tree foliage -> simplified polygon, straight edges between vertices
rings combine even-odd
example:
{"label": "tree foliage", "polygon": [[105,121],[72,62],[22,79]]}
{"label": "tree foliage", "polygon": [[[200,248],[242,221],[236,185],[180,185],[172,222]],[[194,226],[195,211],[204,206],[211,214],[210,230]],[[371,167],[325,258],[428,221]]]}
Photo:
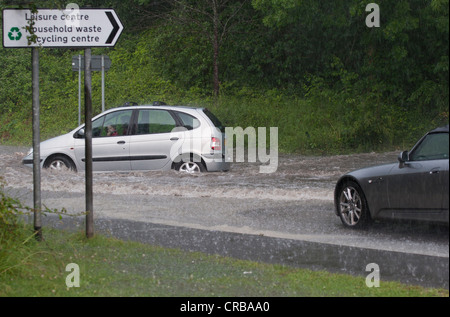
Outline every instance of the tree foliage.
{"label": "tree foliage", "polygon": [[[148,101],[154,98],[178,102],[203,100],[207,102],[220,92],[221,98],[252,100],[267,98],[279,104],[281,100],[304,100],[299,105],[313,104],[319,110],[309,119],[321,124],[328,122],[343,147],[355,147],[363,142],[375,147],[379,143],[389,143],[407,129],[418,129],[408,139],[416,137],[424,126],[416,123],[427,123],[426,129],[448,121],[449,89],[449,5],[448,0],[377,0],[380,10],[380,27],[370,28],[365,25],[367,0],[320,1],[312,0],[136,0],[130,1],[108,0],[81,0],[76,3],[82,6],[114,8],[126,28],[114,49],[94,49],[93,54],[108,54],[114,63],[107,75],[107,104],[114,106],[126,101]],[[19,121],[27,121],[31,96],[30,53],[26,50],[15,50],[0,48],[0,55],[0,121],[0,136],[7,139],[11,127]],[[62,105],[77,104],[77,75],[67,66],[72,56],[83,51],[45,49],[41,59],[41,100],[44,111],[53,111]],[[32,1],[41,7],[59,7],[66,5],[61,1]],[[73,110],[65,109],[63,115],[77,118]],[[94,92],[99,84],[94,73]],[[331,118],[316,117],[331,112]],[[9,7],[3,0],[0,7]],[[253,121],[254,125],[262,126],[261,122]],[[235,115],[222,109],[227,116]]]}

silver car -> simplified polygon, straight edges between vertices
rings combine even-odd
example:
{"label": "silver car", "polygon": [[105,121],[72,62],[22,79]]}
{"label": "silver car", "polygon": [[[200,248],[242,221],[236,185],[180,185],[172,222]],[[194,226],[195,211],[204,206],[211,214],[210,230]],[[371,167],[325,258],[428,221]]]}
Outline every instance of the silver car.
{"label": "silver car", "polygon": [[[207,171],[225,171],[230,169],[230,163],[225,159],[224,136],[224,128],[220,122],[208,109],[178,106],[169,106],[156,103],[152,105],[134,106],[126,106],[108,110],[98,115],[92,119],[92,157],[94,171],[166,170],[174,169],[191,173]],[[71,169],[75,171],[85,171],[85,151],[84,124],[68,133],[45,141],[40,143],[40,151],[41,167],[53,169]],[[33,163],[32,148],[23,160],[23,164],[31,167]]]}
{"label": "silver car", "polygon": [[397,219],[420,220],[444,223],[449,223],[449,125],[429,132],[419,140],[411,150],[400,153],[397,163],[365,168],[348,173],[341,177],[336,184],[334,195],[335,205],[335,213],[346,227],[362,227],[366,225],[373,219]]}

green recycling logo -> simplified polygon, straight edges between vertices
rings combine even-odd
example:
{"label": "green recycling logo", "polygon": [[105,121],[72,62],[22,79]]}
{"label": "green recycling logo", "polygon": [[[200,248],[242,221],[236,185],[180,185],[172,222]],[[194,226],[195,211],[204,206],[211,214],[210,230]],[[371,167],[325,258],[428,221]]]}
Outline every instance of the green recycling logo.
{"label": "green recycling logo", "polygon": [[14,41],[14,40],[18,41],[22,37],[22,33],[21,33],[19,28],[17,27],[12,27],[8,33],[8,36],[10,40]]}

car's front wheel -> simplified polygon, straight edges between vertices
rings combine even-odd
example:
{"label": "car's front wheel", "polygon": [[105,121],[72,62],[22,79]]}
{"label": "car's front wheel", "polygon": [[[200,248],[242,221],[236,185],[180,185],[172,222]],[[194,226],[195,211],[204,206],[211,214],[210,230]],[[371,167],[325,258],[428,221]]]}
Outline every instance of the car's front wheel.
{"label": "car's front wheel", "polygon": [[64,171],[71,170],[75,171],[76,169],[71,161],[67,157],[60,155],[56,155],[58,156],[54,156],[47,160],[45,164],[44,165],[45,168],[55,171]]}
{"label": "car's front wheel", "polygon": [[370,221],[370,216],[366,200],[362,190],[359,185],[354,182],[347,182],[341,186],[338,195],[337,208],[338,214],[343,224],[348,227],[357,228],[361,228],[366,226]]}

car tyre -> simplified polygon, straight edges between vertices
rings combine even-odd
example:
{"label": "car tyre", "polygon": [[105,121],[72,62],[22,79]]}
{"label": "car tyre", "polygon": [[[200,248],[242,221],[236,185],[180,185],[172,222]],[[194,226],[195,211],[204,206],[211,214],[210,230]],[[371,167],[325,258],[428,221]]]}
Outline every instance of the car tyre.
{"label": "car tyre", "polygon": [[202,163],[193,162],[189,161],[191,162],[181,162],[178,167],[177,170],[181,172],[184,172],[192,174],[203,172],[205,171],[205,168],[204,168]]}
{"label": "car tyre", "polygon": [[365,197],[363,192],[359,185],[354,182],[350,181],[343,184],[340,188],[337,198],[336,206],[338,214],[342,222],[346,227],[355,228],[363,228],[367,226],[371,220],[366,198]]}
{"label": "car tyre", "polygon": [[181,161],[175,165],[175,170],[182,172],[187,172],[185,173],[193,174],[203,172],[207,171],[206,170],[206,169],[202,162],[198,162],[197,160],[194,160],[193,155],[184,155],[181,159]]}
{"label": "car tyre", "polygon": [[49,169],[53,171],[66,171],[70,170],[71,171],[75,171],[76,169],[71,161],[67,157],[59,155],[52,157],[45,162],[44,168]]}

